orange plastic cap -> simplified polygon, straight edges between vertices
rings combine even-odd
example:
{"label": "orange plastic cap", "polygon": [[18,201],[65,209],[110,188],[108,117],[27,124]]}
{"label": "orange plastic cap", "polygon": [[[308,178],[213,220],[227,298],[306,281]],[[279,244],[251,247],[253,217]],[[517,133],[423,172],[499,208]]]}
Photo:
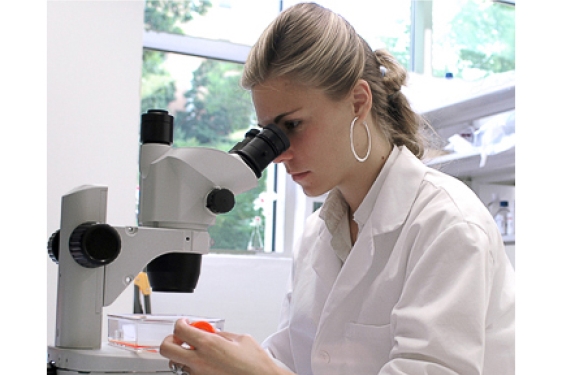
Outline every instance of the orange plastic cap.
{"label": "orange plastic cap", "polygon": [[193,321],[195,322],[191,322],[190,325],[196,328],[212,333],[216,333],[216,331],[215,329],[209,322],[205,321]]}

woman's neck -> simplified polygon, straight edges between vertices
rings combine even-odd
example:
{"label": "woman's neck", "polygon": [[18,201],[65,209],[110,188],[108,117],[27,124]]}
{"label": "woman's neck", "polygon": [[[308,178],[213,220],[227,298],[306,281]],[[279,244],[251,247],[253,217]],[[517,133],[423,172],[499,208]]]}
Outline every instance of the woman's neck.
{"label": "woman's neck", "polygon": [[380,172],[384,166],[392,150],[391,146],[377,145],[373,149],[378,151],[373,152],[367,161],[359,164],[352,173],[352,177],[348,179],[345,183],[338,187],[349,206],[350,214],[350,218],[351,218],[362,202],[374,183]]}

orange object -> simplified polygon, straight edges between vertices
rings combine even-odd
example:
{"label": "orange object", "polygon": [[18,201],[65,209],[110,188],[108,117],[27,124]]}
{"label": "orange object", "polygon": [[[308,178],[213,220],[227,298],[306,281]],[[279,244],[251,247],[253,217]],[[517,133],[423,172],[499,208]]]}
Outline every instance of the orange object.
{"label": "orange object", "polygon": [[143,272],[141,272],[135,277],[134,282],[134,284],[139,287],[139,288],[143,295],[147,296],[151,294],[151,289],[150,284],[147,273]]}
{"label": "orange object", "polygon": [[189,323],[192,326],[199,329],[212,333],[216,333],[216,331],[215,329],[209,322],[205,321],[196,321]]}
{"label": "orange object", "polygon": [[155,353],[158,353],[158,350],[150,346],[140,345],[130,342],[120,340],[115,340],[113,339],[108,341],[119,346],[122,346],[136,350],[142,350]]}

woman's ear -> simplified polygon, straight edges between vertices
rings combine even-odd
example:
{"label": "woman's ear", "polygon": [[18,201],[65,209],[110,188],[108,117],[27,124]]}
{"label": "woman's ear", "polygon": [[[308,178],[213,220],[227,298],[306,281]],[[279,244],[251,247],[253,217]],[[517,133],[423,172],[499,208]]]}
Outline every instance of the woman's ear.
{"label": "woman's ear", "polygon": [[364,80],[360,79],[355,85],[352,91],[352,96],[354,112],[354,116],[359,118],[360,121],[364,121],[367,117],[370,112],[372,105],[372,93],[368,83]]}

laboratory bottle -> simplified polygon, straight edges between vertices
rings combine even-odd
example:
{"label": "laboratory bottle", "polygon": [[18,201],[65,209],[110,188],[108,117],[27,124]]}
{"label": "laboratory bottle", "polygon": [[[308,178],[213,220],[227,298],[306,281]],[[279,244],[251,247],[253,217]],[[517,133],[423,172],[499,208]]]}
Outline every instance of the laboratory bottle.
{"label": "laboratory bottle", "polygon": [[515,230],[514,215],[513,211],[509,210],[506,216],[506,234],[509,235],[513,235],[515,234]]}
{"label": "laboratory bottle", "polygon": [[264,250],[262,237],[261,230],[261,218],[260,216],[256,216],[253,221],[253,228],[247,248],[247,250],[259,251],[263,251]]}
{"label": "laboratory bottle", "polygon": [[504,235],[508,234],[507,229],[508,217],[510,213],[508,201],[500,201],[499,204],[499,208],[495,215],[494,216],[495,221],[499,229],[501,234]]}

